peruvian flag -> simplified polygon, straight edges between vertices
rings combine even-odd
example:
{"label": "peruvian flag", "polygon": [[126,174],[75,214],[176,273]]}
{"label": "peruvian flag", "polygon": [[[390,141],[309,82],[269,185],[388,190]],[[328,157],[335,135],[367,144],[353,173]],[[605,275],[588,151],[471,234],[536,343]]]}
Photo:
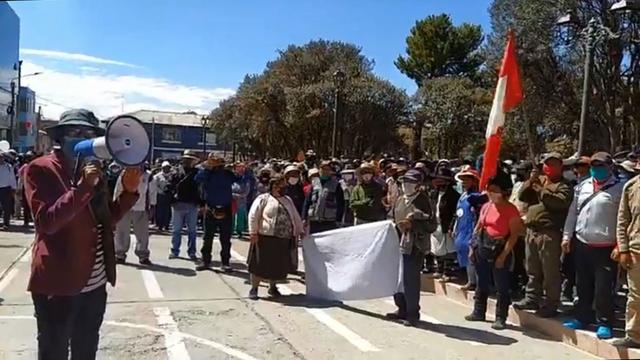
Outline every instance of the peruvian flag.
{"label": "peruvian flag", "polygon": [[486,148],[484,153],[482,173],[480,183],[480,189],[485,190],[489,179],[497,174],[497,169],[502,139],[502,134],[505,121],[505,114],[517,106],[522,100],[523,96],[516,55],[515,42],[515,37],[512,31],[509,31],[507,44],[505,50],[495,94],[486,132]]}

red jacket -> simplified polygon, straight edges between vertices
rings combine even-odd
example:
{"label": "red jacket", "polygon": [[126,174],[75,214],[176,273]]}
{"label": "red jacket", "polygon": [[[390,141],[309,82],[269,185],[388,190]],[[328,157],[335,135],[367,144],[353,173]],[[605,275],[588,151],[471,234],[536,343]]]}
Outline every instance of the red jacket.
{"label": "red jacket", "polygon": [[[90,205],[95,190],[93,186],[81,185],[76,188],[72,187],[71,170],[60,151],[56,151],[52,154],[41,157],[31,162],[25,172],[25,196],[33,214],[36,234],[32,253],[31,276],[29,281],[28,290],[37,294],[67,296],[78,294],[84,288],[91,274],[95,259],[95,250],[98,238],[97,223]],[[105,265],[108,281],[115,286],[115,257],[112,228],[107,228],[108,236],[103,236],[103,247],[105,259]],[[114,224],[134,205],[138,198],[138,194],[124,192],[115,203],[109,201],[109,210]]]}

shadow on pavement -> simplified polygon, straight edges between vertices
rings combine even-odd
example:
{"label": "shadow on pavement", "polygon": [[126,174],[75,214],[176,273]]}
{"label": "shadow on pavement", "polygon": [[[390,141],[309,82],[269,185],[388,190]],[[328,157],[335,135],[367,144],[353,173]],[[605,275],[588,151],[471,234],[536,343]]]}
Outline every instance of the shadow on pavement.
{"label": "shadow on pavement", "polygon": [[154,264],[150,266],[141,265],[133,263],[128,263],[129,262],[120,265],[123,266],[132,267],[138,269],[145,270],[150,270],[154,272],[160,272],[174,274],[187,277],[192,277],[196,276],[196,271],[193,269],[175,267],[171,267],[163,265],[158,264]]}

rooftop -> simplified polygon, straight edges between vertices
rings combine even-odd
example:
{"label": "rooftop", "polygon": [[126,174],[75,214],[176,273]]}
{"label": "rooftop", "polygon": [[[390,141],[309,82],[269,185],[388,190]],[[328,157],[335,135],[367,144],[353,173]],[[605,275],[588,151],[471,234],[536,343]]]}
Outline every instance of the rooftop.
{"label": "rooftop", "polygon": [[[204,115],[193,112],[182,112],[184,113],[167,111],[147,110],[139,110],[126,114],[136,117],[144,123],[153,123],[166,125],[202,127],[201,119]],[[107,122],[113,118],[108,118],[102,122]]]}

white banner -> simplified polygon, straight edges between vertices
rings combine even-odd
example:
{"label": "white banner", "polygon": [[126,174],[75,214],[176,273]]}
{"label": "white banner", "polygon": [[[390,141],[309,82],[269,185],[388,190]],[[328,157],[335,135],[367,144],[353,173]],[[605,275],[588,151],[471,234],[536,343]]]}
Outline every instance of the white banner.
{"label": "white banner", "polygon": [[312,235],[303,241],[305,276],[307,291],[307,296],[330,300],[365,300],[392,296],[400,287],[400,277],[401,256],[399,246],[399,241],[395,228],[391,221],[382,221],[374,223],[339,229]]}

